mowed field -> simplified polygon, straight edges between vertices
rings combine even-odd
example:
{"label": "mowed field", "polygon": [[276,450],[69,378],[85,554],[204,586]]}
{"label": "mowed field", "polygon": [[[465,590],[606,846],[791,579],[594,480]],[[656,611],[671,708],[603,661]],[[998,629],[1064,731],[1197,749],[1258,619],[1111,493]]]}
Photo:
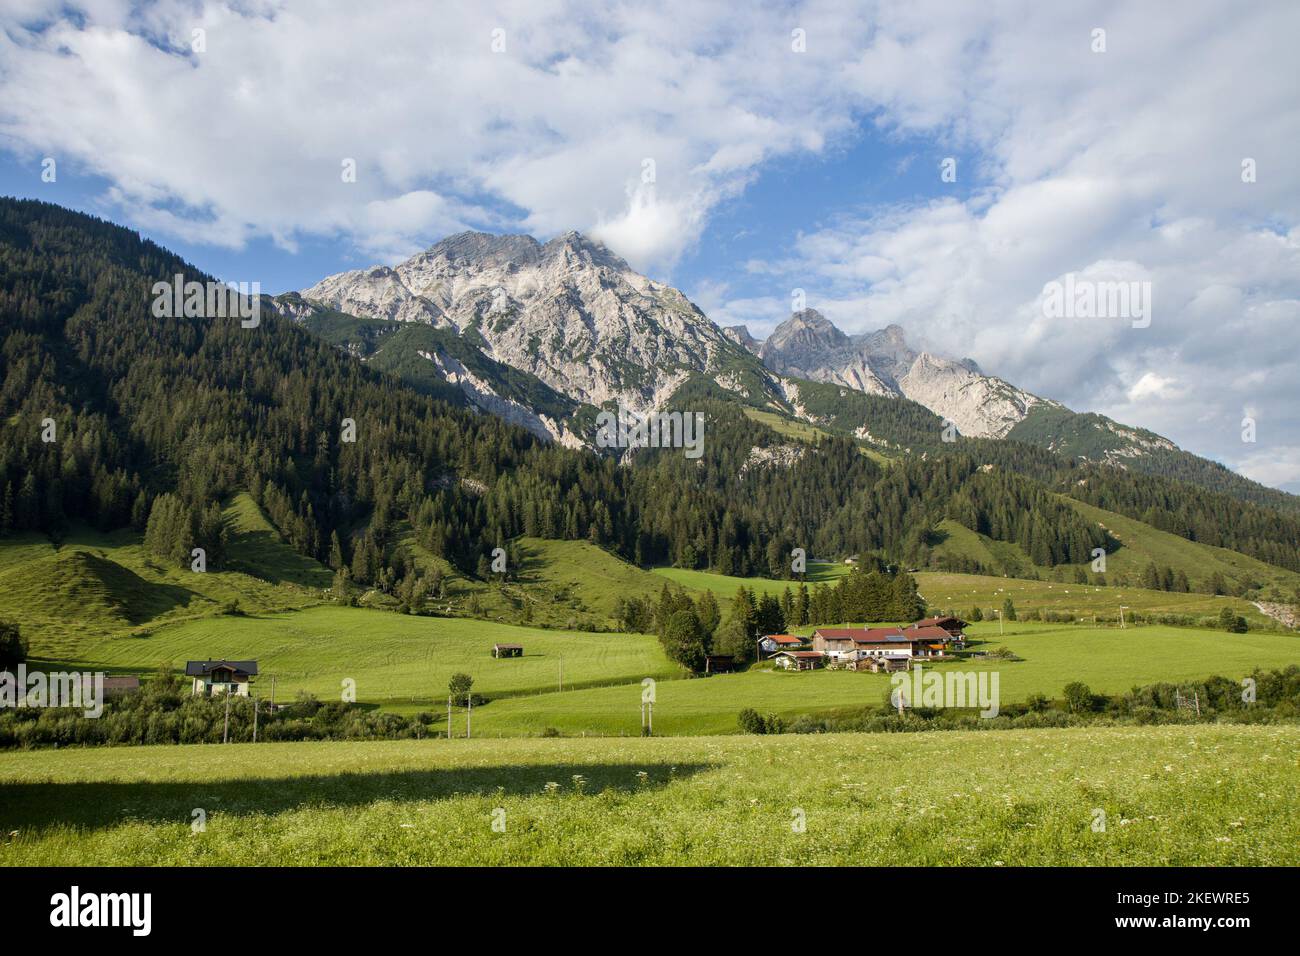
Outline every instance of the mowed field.
{"label": "mowed field", "polygon": [[[1206,630],[1154,626],[1124,629],[1026,623],[1009,626],[1002,637],[995,622],[970,629],[976,651],[1005,646],[1023,659],[1016,661],[965,658],[921,666],[928,669],[997,672],[1002,703],[1022,702],[1035,693],[1059,700],[1066,684],[1081,680],[1095,692],[1113,694],[1152,682],[1202,679],[1216,674],[1236,679],[1258,668],[1269,669],[1300,663],[1300,635],[1271,633],[1231,634]],[[657,683],[653,730],[657,735],[734,733],[739,711],[748,707],[787,718],[847,708],[881,706],[890,685],[890,675],[828,670],[791,672],[757,669],[742,673]],[[535,734],[550,726],[569,735],[634,735],[640,733],[640,686],[614,686],[494,702],[474,713],[474,733],[505,736]]]}
{"label": "mowed field", "polygon": [[1225,605],[1255,625],[1270,627],[1275,623],[1249,602],[1239,598],[1191,593],[1168,592],[1131,587],[1110,587],[977,575],[934,572],[922,572],[915,575],[920,593],[932,609],[949,609],[964,616],[977,605],[987,614],[990,609],[1001,609],[1005,600],[1011,598],[1019,614],[1034,609],[1074,614],[1079,620],[1117,621],[1121,604],[1127,607],[1126,615],[1133,611],[1146,615],[1173,614],[1197,617],[1216,617]]}
{"label": "mowed field", "polygon": [[[207,618],[164,627],[142,637],[115,637],[86,646],[83,659],[71,663],[80,669],[149,674],[162,663],[181,668],[187,659],[256,659],[259,663],[258,693],[269,697],[273,676],[279,701],[289,700],[299,691],[310,692],[325,700],[339,700],[344,680],[354,680],[358,702],[388,705],[445,705],[448,680],[454,672],[466,672],[474,678],[474,691],[493,696],[557,690],[562,676],[565,687],[679,676],[681,670],[668,661],[655,637],[646,635],[585,633],[522,627],[464,619],[411,616],[376,610],[328,605],[285,614]],[[524,657],[495,660],[489,652],[496,642],[523,644]]]}
{"label": "mowed field", "polygon": [[[0,827],[14,835],[0,846],[0,865],[535,865],[1294,865],[1300,862],[1300,728],[1292,726],[1196,726],[902,734],[599,740],[464,740],[119,748],[0,753]],[[206,813],[206,829],[192,831],[195,809]],[[1092,829],[1097,810],[1105,812],[1104,832]]]}
{"label": "mowed field", "polygon": [[[760,595],[766,593],[780,597],[787,588],[796,591],[800,582],[752,577],[746,578],[678,568],[660,567],[653,570],[654,574],[688,589],[714,591],[725,611],[726,601],[735,595],[739,587],[747,587]],[[849,567],[839,563],[809,561],[806,581],[810,587],[823,583],[832,585],[841,577],[849,572]]]}

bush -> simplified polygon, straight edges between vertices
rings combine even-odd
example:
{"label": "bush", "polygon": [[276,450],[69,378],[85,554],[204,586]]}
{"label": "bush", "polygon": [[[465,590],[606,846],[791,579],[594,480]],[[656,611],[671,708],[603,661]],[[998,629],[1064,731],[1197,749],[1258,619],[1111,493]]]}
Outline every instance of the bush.
{"label": "bush", "polygon": [[11,670],[27,659],[27,645],[21,634],[19,624],[5,620],[0,620],[0,670]]}
{"label": "bush", "polygon": [[738,722],[742,730],[751,734],[762,734],[766,733],[766,724],[763,717],[757,711],[752,708],[745,708],[738,714]]}

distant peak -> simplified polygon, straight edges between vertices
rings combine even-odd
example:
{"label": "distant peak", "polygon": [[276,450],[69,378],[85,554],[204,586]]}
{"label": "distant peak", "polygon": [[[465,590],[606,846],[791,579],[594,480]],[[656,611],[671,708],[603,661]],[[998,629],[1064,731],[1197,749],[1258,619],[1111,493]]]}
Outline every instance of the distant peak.
{"label": "distant peak", "polygon": [[536,261],[541,248],[536,239],[528,235],[500,235],[476,231],[465,231],[448,237],[435,244],[423,255],[430,256],[444,255],[448,258],[495,263],[513,262],[519,264]]}

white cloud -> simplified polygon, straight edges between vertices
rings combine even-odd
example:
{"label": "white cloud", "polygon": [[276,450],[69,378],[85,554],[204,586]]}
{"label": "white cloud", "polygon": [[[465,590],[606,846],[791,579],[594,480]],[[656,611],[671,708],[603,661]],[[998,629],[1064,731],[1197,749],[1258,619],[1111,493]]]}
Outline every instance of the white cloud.
{"label": "white cloud", "polygon": [[[599,233],[641,269],[667,269],[697,240],[712,208],[742,188],[760,164],[774,155],[821,148],[828,138],[852,128],[848,99],[823,88],[828,73],[852,47],[833,17],[814,4],[799,12],[817,53],[792,53],[788,12],[775,5],[741,18],[728,5],[679,0],[649,9],[555,1],[430,5],[412,0],[357,7],[347,4],[169,2],[136,9],[124,2],[27,2],[0,15],[0,140],[28,156],[53,154],[110,180],[106,202],[114,215],[188,240],[236,247],[264,235],[291,249],[305,237],[342,235],[362,250],[390,254],[465,222],[552,234],[575,228]],[[652,203],[638,181],[646,157],[659,167]],[[357,182],[340,181],[342,159],[356,159]],[[204,52],[189,49],[195,28],[207,31]],[[492,50],[493,30],[503,30],[505,51]]]}
{"label": "white cloud", "polygon": [[[949,195],[854,211],[798,235],[785,260],[748,264],[753,284],[715,297],[709,315],[763,333],[787,313],[791,288],[851,332],[897,322],[927,348],[975,358],[988,369],[1034,391],[1162,432],[1194,450],[1264,472],[1271,447],[1280,461],[1300,442],[1300,172],[1293,159],[1300,125],[1293,75],[1300,6],[1281,0],[1234,7],[1192,0],[1172,14],[1160,5],[932,2],[762,4],[738,13],[732,4],[690,0],[607,7],[561,0],[429,5],[411,0],[373,5],[175,2],[151,5],[23,0],[0,13],[0,142],[30,158],[51,154],[107,178],[106,213],[175,237],[236,247],[263,235],[290,249],[308,237],[339,237],[368,256],[391,260],[466,224],[549,235],[573,228],[596,233],[640,269],[661,275],[700,239],[714,209],[739,193],[774,158],[825,149],[867,124],[878,137],[909,141],[899,176],[959,155],[959,187]],[[1121,321],[1047,320],[1038,301],[1045,283],[1060,276],[1122,270],[1152,281],[1156,316],[1145,330]],[[1260,411],[1260,445],[1242,449],[1239,410],[1248,403]],[[1091,29],[1106,26],[1108,52],[1091,52]],[[189,52],[193,28],[206,29],[207,52]],[[341,182],[340,162],[357,160],[357,183]],[[807,31],[807,53],[791,51],[794,26]],[[1241,182],[1242,159],[1255,160],[1257,182]],[[653,195],[641,176],[646,158],[655,161]],[[491,52],[492,30],[504,29],[506,52]]]}
{"label": "white cloud", "polygon": [[[975,192],[841,214],[836,221],[798,237],[784,261],[751,264],[750,271],[809,289],[809,302],[850,332],[899,323],[920,344],[945,354],[974,357],[988,370],[1046,396],[1162,432],[1190,448],[1279,481],[1299,480],[1286,463],[1300,431],[1300,171],[1291,160],[1300,129],[1290,37],[1300,30],[1300,7],[1263,3],[1242,8],[1227,19],[1212,4],[1186,4],[1176,20],[1148,5],[1069,6],[1025,3],[937,12],[935,6],[883,5],[871,44],[842,77],[880,108],[875,119],[884,130],[932,136],[937,157],[967,150],[976,156]],[[1068,274],[1150,280],[1155,314],[1149,329],[1112,319],[1048,319],[1040,303],[1044,284]],[[1258,448],[1240,443],[1240,407],[1256,405],[1273,430],[1261,429]],[[1108,53],[1089,51],[1090,28],[1100,22],[1108,29]],[[1256,158],[1261,177],[1253,184],[1241,180],[1242,158]]]}

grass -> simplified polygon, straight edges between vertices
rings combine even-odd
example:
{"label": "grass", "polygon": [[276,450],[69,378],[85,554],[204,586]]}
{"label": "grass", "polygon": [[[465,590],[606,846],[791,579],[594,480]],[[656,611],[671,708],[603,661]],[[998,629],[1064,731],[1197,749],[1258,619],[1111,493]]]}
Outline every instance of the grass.
{"label": "grass", "polygon": [[[678,568],[663,567],[654,569],[652,573],[686,588],[699,591],[712,590],[723,605],[735,595],[738,588],[742,586],[752,589],[759,595],[766,593],[780,597],[787,587],[796,592],[799,582],[761,578],[746,578]],[[807,583],[811,586],[822,583],[832,584],[849,571],[849,567],[841,563],[808,561]]]}
{"label": "grass", "polygon": [[941,572],[922,572],[915,575],[920,593],[931,608],[949,609],[965,617],[977,605],[987,616],[991,609],[1001,609],[1005,600],[1010,597],[1019,615],[1033,609],[1072,614],[1087,621],[1095,615],[1101,620],[1115,621],[1121,605],[1142,614],[1173,614],[1215,618],[1226,605],[1255,625],[1271,627],[1275,624],[1249,602],[1239,598],[1192,593],[1169,592],[1132,587],[1113,587]]}
{"label": "grass", "polygon": [[231,564],[225,569],[200,573],[165,565],[142,547],[140,535],[126,529],[106,534],[76,526],[57,546],[44,536],[26,535],[6,539],[0,547],[0,617],[19,622],[34,657],[56,660],[77,658],[86,646],[108,637],[145,634],[156,626],[217,614],[226,602],[237,601],[243,609],[255,612],[280,611],[318,603],[331,575],[320,566],[298,555],[280,539],[248,496],[240,495],[225,509],[224,516],[231,533]]}
{"label": "grass", "polygon": [[1210,579],[1217,570],[1228,581],[1249,580],[1270,586],[1280,600],[1291,601],[1300,590],[1300,574],[1277,567],[1236,552],[1191,541],[1168,532],[1161,531],[1139,521],[1065,497],[1065,502],[1087,519],[1105,527],[1122,546],[1107,556],[1107,574],[1120,573],[1136,580],[1151,561],[1162,567],[1168,566],[1186,573],[1192,586],[1207,590]]}
{"label": "grass", "polygon": [[[979,625],[969,631],[978,641],[973,648],[1007,647],[1023,659],[1015,662],[973,659],[935,664],[934,668],[998,672],[1001,701],[1022,702],[1035,692],[1059,699],[1067,682],[1082,680],[1095,692],[1113,694],[1153,682],[1201,679],[1216,674],[1236,679],[1258,668],[1274,668],[1300,662],[1300,636],[1273,633],[1230,634],[1203,630],[1153,626],[1125,630],[1025,623],[1008,627],[1005,636],[998,636],[996,624]],[[739,711],[747,707],[787,717],[882,704],[890,675],[828,670],[792,673],[755,669],[743,673],[659,684],[656,689],[655,732],[661,736],[735,733]],[[616,686],[497,701],[474,712],[476,733],[506,736],[535,734],[550,726],[570,735],[634,735],[640,732],[640,687]]]}
{"label": "grass", "polygon": [[[160,629],[146,637],[106,639],[86,647],[74,664],[78,668],[149,674],[164,662],[179,667],[187,659],[227,658],[259,660],[259,693],[270,695],[270,677],[275,676],[278,699],[287,700],[300,690],[313,693],[322,699],[339,700],[344,678],[355,680],[357,702],[391,705],[445,704],[447,681],[454,672],[465,672],[475,678],[475,691],[492,697],[556,689],[562,660],[566,687],[679,676],[653,636],[564,632],[461,619],[411,616],[359,608],[321,606],[290,614],[207,618]],[[493,659],[489,652],[495,642],[523,644],[526,655],[516,659]]]}
{"label": "grass", "polygon": [[[831,436],[830,432],[807,423],[782,415],[745,406],[744,414],[753,420],[765,425],[780,435],[808,444],[814,444],[820,440]],[[860,452],[879,464],[887,466],[892,463],[892,459],[860,442],[857,446]]]}
{"label": "grass", "polygon": [[[1292,726],[1197,726],[910,734],[600,740],[475,740],[184,746],[0,753],[0,829],[18,834],[0,846],[0,865],[835,865],[1294,865],[1300,862],[1300,728]],[[193,809],[206,812],[206,830],[192,832]],[[1107,814],[1104,833],[1091,828],[1098,808]]]}
{"label": "grass", "polygon": [[[588,542],[552,540],[522,537],[515,542],[522,555],[522,565],[515,579],[501,585],[467,577],[454,568],[449,562],[426,551],[409,532],[401,541],[424,573],[438,567],[444,575],[446,593],[444,599],[431,602],[443,612],[505,622],[531,624],[575,630],[609,630],[616,627],[615,604],[619,598],[639,597],[657,599],[663,582],[647,572]],[[397,602],[373,593],[364,600],[380,606]],[[477,614],[470,613],[475,603],[479,610]]]}

